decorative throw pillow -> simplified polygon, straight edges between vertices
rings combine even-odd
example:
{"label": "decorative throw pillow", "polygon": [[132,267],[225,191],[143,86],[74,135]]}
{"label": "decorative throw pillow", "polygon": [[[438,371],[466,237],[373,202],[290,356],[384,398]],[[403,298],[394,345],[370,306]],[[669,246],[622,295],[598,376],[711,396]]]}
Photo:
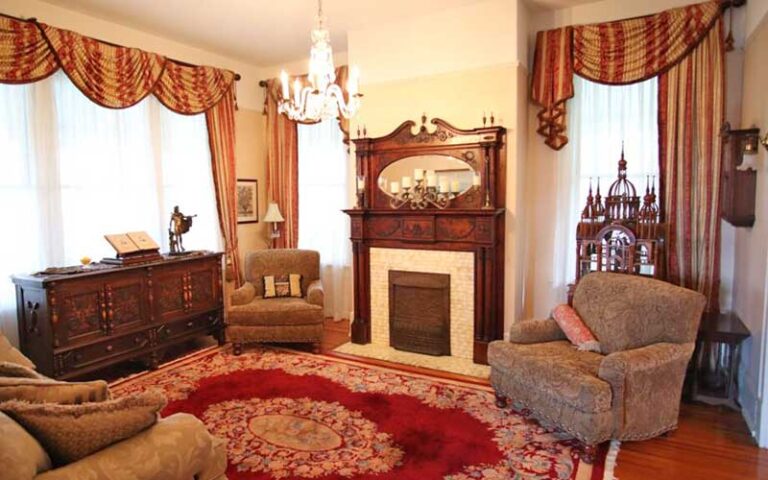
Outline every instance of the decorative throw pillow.
{"label": "decorative throw pillow", "polygon": [[36,368],[35,364],[10,344],[9,340],[0,332],[0,361],[6,361],[25,366],[34,369]]}
{"label": "decorative throw pillow", "polygon": [[600,352],[600,344],[575,310],[567,304],[562,304],[555,307],[552,313],[553,318],[569,340],[572,343],[581,351],[587,351]]}
{"label": "decorative throw pillow", "polygon": [[110,399],[110,395],[107,382],[101,381],[77,382],[64,382],[56,381],[40,375],[36,377],[24,376],[11,376],[0,374],[0,402],[10,400],[19,400],[37,403],[47,402],[65,404],[78,404],[86,402],[98,402]]}
{"label": "decorative throw pillow", "polygon": [[161,392],[151,391],[108,401],[78,405],[38,404],[21,401],[0,402],[0,410],[12,418],[36,438],[49,454],[55,465],[60,466],[77,461],[110,445],[131,437],[155,424],[160,410],[166,405],[165,396]]}
{"label": "decorative throw pillow", "polygon": [[16,363],[5,361],[0,361],[0,377],[15,377],[40,379],[45,377],[33,369],[23,365]]}
{"label": "decorative throw pillow", "polygon": [[271,275],[263,277],[264,287],[264,298],[289,297],[302,297],[301,284],[301,274],[290,274],[288,275],[281,275],[275,276]]}

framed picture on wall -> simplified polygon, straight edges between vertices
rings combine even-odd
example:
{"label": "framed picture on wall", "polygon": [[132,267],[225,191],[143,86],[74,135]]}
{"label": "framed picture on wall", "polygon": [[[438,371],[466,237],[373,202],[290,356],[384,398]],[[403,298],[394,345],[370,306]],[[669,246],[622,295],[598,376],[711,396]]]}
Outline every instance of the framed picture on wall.
{"label": "framed picture on wall", "polygon": [[258,196],[258,183],[256,179],[238,179],[236,188],[237,194],[237,219],[238,223],[256,223],[259,221]]}

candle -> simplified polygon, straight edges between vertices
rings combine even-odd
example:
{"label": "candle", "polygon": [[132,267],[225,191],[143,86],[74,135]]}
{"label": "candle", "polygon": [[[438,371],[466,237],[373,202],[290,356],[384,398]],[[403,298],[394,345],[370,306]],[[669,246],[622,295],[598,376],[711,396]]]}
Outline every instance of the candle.
{"label": "candle", "polygon": [[439,177],[439,192],[443,193],[447,193],[449,190],[449,182],[447,178],[445,177]]}
{"label": "candle", "polygon": [[289,80],[287,72],[283,69],[281,72],[280,78],[281,76],[282,94],[283,98],[287,100],[288,99],[290,95],[289,86]]}
{"label": "candle", "polygon": [[393,194],[398,194],[400,189],[399,183],[395,181],[392,181],[390,185],[390,192]]}
{"label": "candle", "polygon": [[423,180],[424,176],[424,170],[422,169],[417,169],[414,169],[414,180]]}
{"label": "candle", "polygon": [[454,193],[458,193],[460,188],[460,184],[458,180],[453,180],[451,183],[451,192]]}
{"label": "candle", "polygon": [[481,178],[479,174],[475,173],[473,176],[473,186],[480,186],[481,184]]}
{"label": "candle", "polygon": [[435,175],[433,171],[431,172],[433,173],[428,173],[430,172],[429,170],[426,176],[427,186],[428,187],[436,187],[437,181],[436,175]]}
{"label": "candle", "polygon": [[364,176],[358,176],[357,179],[357,187],[359,191],[363,191],[365,188],[365,181]]}
{"label": "candle", "polygon": [[296,104],[299,104],[301,95],[301,83],[299,79],[297,77],[294,82],[294,102],[296,102]]}
{"label": "candle", "polygon": [[401,183],[403,188],[410,188],[411,186],[411,177],[407,176],[403,177],[402,176]]}

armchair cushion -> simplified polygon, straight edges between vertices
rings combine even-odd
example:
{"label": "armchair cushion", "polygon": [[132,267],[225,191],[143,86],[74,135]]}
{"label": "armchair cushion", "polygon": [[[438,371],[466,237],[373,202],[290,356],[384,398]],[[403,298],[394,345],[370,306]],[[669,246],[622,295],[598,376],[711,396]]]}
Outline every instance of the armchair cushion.
{"label": "armchair cushion", "polygon": [[32,368],[16,363],[5,361],[0,361],[0,377],[8,377],[25,378],[40,379],[45,377]]}
{"label": "armchair cushion", "polygon": [[568,340],[534,344],[519,344],[497,341],[490,343],[488,351],[488,361],[492,368],[513,374],[516,381],[532,391],[546,391],[548,396],[578,411],[591,413],[610,410],[612,397],[610,384],[598,377],[598,371],[603,357],[597,353],[575,350]]}
{"label": "armchair cushion", "polygon": [[232,306],[240,305],[244,305],[249,303],[255,298],[256,294],[256,289],[254,285],[249,282],[245,282],[242,286],[233,291],[230,298]]}
{"label": "armchair cushion", "polygon": [[616,273],[596,272],[587,275],[580,280],[574,293],[573,306],[588,327],[600,342],[602,353],[610,353],[633,349],[660,342],[681,343],[694,342],[706,299],[702,294],[662,281],[639,276]]}
{"label": "armchair cushion", "polygon": [[320,308],[324,307],[324,291],[321,280],[316,280],[309,284],[307,291],[307,300],[310,304],[319,306]]}
{"label": "armchair cushion", "polygon": [[256,287],[256,296],[264,296],[262,277],[266,275],[282,275],[292,273],[300,274],[302,291],[306,292],[310,283],[319,278],[320,264],[319,253],[315,251],[295,249],[270,249],[268,250],[256,250],[247,254],[245,260],[245,279]]}
{"label": "armchair cushion", "polygon": [[638,440],[653,437],[675,428],[677,424],[681,394],[686,369],[694,348],[694,343],[683,344],[659,343],[640,348],[613,353],[605,357],[599,366],[599,377],[611,384],[614,394],[614,404],[616,437],[626,440]]}
{"label": "armchair cushion", "polygon": [[96,453],[64,467],[49,471],[39,476],[34,480],[112,480],[116,479],[149,480],[190,479],[211,480],[224,478],[226,463],[225,453],[207,431],[203,423],[192,415],[179,413],[160,420],[152,427],[130,438],[106,448]]}
{"label": "armchair cushion", "polygon": [[78,405],[61,405],[48,403],[34,404],[22,401],[11,401],[0,404],[0,409],[22,426],[41,443],[57,465],[62,465],[79,460],[114,443],[131,437],[154,424],[157,420],[158,412],[166,404],[164,396],[159,392],[148,392],[121,398],[116,400]]}
{"label": "armchair cushion", "polygon": [[258,297],[248,304],[231,307],[228,320],[229,325],[246,326],[270,326],[303,325],[322,323],[323,319],[323,312],[320,306],[309,303],[305,299],[288,297],[266,299]]}
{"label": "armchair cushion", "polygon": [[510,335],[509,340],[514,343],[526,344],[533,343],[541,343],[567,339],[564,333],[553,319],[538,320],[526,320],[514,323],[510,328]]}

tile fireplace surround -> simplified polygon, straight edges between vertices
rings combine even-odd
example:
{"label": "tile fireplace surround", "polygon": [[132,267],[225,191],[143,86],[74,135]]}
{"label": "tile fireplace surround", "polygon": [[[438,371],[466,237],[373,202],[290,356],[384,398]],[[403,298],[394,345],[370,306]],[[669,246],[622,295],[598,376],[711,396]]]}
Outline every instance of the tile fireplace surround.
{"label": "tile fireplace surround", "polygon": [[[373,358],[479,377],[488,377],[489,366],[473,364],[474,272],[474,252],[405,249],[371,248],[370,253],[371,317],[371,343],[366,345],[346,344],[339,348],[338,352],[365,356]],[[433,356],[401,351],[390,347],[389,330],[389,287],[388,274],[389,270],[396,270],[429,273],[450,274],[450,320],[451,356]]]}
{"label": "tile fireplace surround", "polygon": [[388,274],[390,270],[396,270],[427,273],[438,273],[450,275],[450,322],[451,356],[472,360],[473,353],[474,277],[474,256],[472,252],[438,251],[405,249],[371,248],[370,255],[371,309],[371,340],[373,345],[390,347],[389,326],[389,285]]}

